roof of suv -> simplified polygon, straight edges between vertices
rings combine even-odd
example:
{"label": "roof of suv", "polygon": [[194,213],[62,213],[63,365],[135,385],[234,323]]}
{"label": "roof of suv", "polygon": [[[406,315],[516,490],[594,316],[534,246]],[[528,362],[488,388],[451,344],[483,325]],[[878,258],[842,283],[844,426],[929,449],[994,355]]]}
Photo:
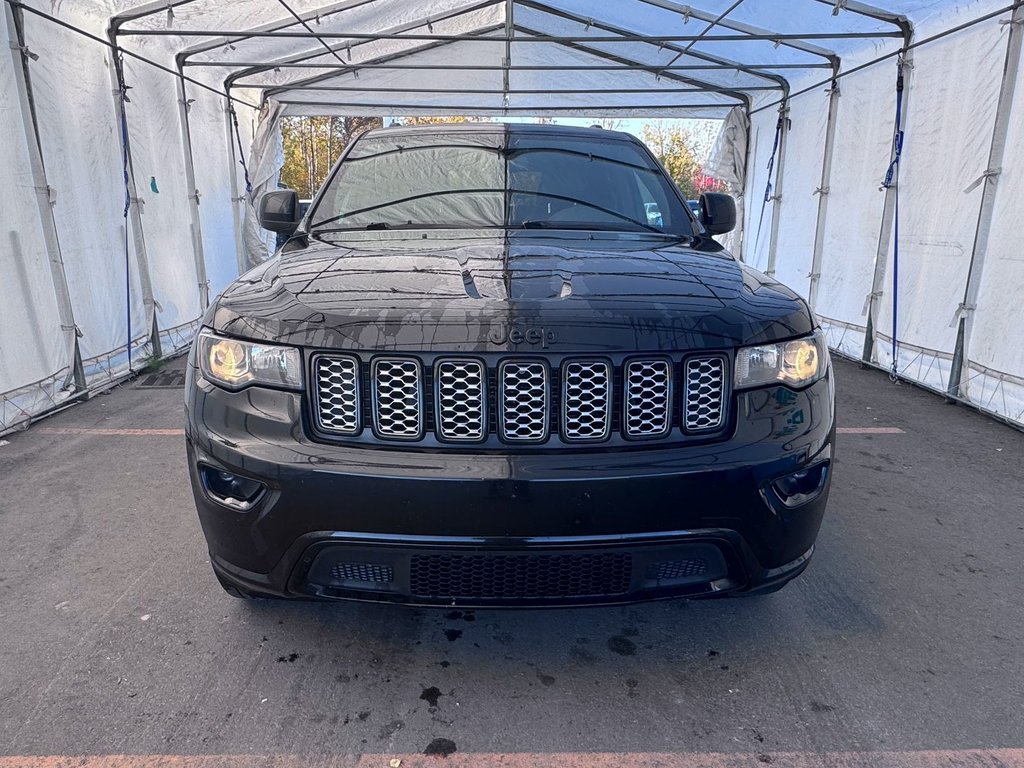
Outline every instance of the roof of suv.
{"label": "roof of suv", "polygon": [[468,122],[464,123],[441,123],[421,125],[396,125],[368,130],[363,136],[367,137],[408,133],[425,134],[480,133],[511,133],[554,134],[584,138],[594,138],[635,141],[632,135],[624,132],[607,130],[599,126],[583,127],[546,124],[485,122]]}

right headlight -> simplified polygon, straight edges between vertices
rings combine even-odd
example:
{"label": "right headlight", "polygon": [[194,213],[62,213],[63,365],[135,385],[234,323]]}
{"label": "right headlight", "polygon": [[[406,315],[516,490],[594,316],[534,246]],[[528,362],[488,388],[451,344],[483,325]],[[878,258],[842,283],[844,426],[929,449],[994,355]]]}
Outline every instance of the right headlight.
{"label": "right headlight", "polygon": [[734,388],[741,389],[780,383],[798,387],[810,384],[823,376],[828,367],[828,352],[823,333],[819,330],[808,336],[796,340],[742,348],[737,352],[735,365]]}

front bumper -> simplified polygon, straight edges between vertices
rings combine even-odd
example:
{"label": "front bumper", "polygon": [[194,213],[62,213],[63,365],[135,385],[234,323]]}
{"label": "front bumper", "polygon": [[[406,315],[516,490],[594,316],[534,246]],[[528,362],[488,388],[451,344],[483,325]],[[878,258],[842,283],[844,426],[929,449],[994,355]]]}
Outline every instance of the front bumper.
{"label": "front bumper", "polygon": [[[776,387],[733,394],[737,425],[728,440],[696,446],[581,453],[447,453],[328,445],[309,440],[302,426],[302,394],[256,388],[230,394],[198,378],[190,367],[187,400],[188,457],[196,503],[214,567],[221,579],[248,592],[287,597],[318,597],[468,606],[619,603],[667,597],[689,597],[766,590],[799,574],[808,563],[826,505],[834,435],[833,386],[830,374],[802,391]],[[207,493],[197,472],[201,464],[264,482],[268,489],[249,511],[222,506]],[[772,491],[771,480],[809,466],[821,466],[826,474],[818,495],[800,506],[788,509]]]}

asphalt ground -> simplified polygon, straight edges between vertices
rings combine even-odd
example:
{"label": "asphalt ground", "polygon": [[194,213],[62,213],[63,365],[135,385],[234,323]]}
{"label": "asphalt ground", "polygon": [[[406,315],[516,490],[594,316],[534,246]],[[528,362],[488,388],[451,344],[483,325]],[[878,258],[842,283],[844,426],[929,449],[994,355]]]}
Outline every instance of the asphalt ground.
{"label": "asphalt ground", "polygon": [[595,766],[1024,766],[1024,434],[911,386],[891,384],[884,374],[836,361],[841,434],[830,505],[813,562],[804,575],[778,594],[761,598],[570,610],[467,612],[337,603],[245,602],[227,596],[214,581],[192,501],[184,459],[181,390],[124,385],[7,438],[0,452],[0,766],[167,767],[469,765]]}

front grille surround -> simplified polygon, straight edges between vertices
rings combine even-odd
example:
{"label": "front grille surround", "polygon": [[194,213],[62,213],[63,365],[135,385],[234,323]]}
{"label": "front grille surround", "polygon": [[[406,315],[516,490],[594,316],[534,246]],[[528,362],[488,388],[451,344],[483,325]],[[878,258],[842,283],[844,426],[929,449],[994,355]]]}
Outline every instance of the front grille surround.
{"label": "front grille surround", "polygon": [[484,361],[474,358],[445,357],[437,360],[434,365],[434,408],[436,437],[446,442],[480,442],[486,438],[489,424],[488,391],[488,369]]}
{"label": "front grille surround", "polygon": [[614,397],[614,378],[612,365],[607,360],[574,358],[563,360],[561,367],[561,394],[559,408],[562,437],[568,442],[599,442],[608,439],[612,426],[612,405]]}
{"label": "front grille surround", "polygon": [[[311,350],[307,355],[306,425],[313,439],[383,448],[407,445],[428,450],[475,451],[538,451],[624,449],[723,440],[736,420],[731,381],[731,353],[726,350],[692,351],[688,353],[641,353],[593,355],[533,352],[513,353],[445,353],[419,352],[371,353],[343,350]],[[611,401],[596,408],[598,434],[573,432],[571,412],[566,419],[576,365],[606,366]],[[407,391],[409,410],[399,429],[389,428],[378,407],[381,363],[409,365],[414,372]],[[479,371],[479,401],[475,392],[462,428],[452,431],[441,390],[454,367],[471,366],[474,382]],[[711,405],[717,408],[710,419],[694,420],[688,410],[687,374],[693,366],[712,366],[717,388]],[[523,383],[506,376],[512,366],[528,367],[535,375],[532,393],[526,393],[526,429],[513,429],[515,413],[510,414],[503,401],[511,383]],[[329,383],[345,382],[356,391],[322,390],[319,375],[327,362],[344,362],[346,376],[329,378]],[[331,421],[331,407],[343,402],[345,420]],[[325,370],[337,374],[336,366]]]}
{"label": "front grille surround", "polygon": [[651,357],[645,356],[626,360],[622,367],[622,434],[630,440],[649,440],[663,438],[671,433],[674,419],[675,387],[677,375],[677,366],[670,357]]}
{"label": "front grille surround", "polygon": [[512,443],[538,443],[547,441],[550,435],[551,411],[551,372],[545,359],[511,359],[502,361],[498,368],[498,399],[499,431],[503,440]]}
{"label": "front grille surround", "polygon": [[362,404],[360,394],[361,367],[358,359],[350,355],[334,354],[316,354],[311,360],[314,412],[318,429],[328,433],[345,436],[353,436],[359,434],[362,428]]}
{"label": "front grille surround", "polygon": [[724,355],[702,355],[687,356],[682,362],[682,424],[684,431],[691,434],[714,433],[721,429],[725,423],[731,394],[729,384],[730,368]]}
{"label": "front grille surround", "polygon": [[412,441],[421,439],[424,433],[425,416],[423,366],[417,358],[402,356],[375,357],[371,364],[371,385],[372,397],[371,406],[374,434],[380,438],[390,440]]}

